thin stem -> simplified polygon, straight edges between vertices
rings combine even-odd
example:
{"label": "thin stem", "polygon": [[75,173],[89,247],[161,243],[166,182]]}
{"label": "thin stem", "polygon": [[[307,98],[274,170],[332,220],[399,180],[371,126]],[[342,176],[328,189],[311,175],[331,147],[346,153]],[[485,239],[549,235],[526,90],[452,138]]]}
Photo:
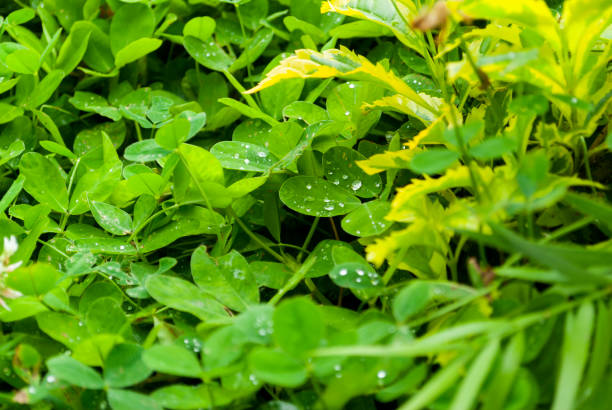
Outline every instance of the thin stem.
{"label": "thin stem", "polygon": [[313,295],[314,296],[323,304],[326,305],[332,305],[332,304],[315,285],[311,278],[305,278],[304,282]]}
{"label": "thin stem", "polygon": [[310,228],[308,233],[302,246],[302,250],[298,255],[296,259],[298,263],[300,262],[303,256],[304,249],[305,250],[306,250],[316,230],[320,217],[315,217],[315,218]]}
{"label": "thin stem", "polygon": [[[210,201],[203,188],[200,184],[196,176],[190,168],[189,164],[184,156],[181,152],[177,150],[177,152],[181,161],[185,167],[198,190],[204,199],[207,207],[212,214],[214,214],[214,211]],[[219,242],[221,242],[221,236],[219,231],[217,230],[216,234]]]}
{"label": "thin stem", "polygon": [[301,281],[312,266],[316,262],[316,258],[312,258],[302,265],[287,282],[267,303],[271,305],[274,305],[288,292],[297,286]]}
{"label": "thin stem", "polygon": [[329,217],[330,223],[331,224],[334,235],[335,240],[340,240],[337,228],[336,227],[333,217]]}
{"label": "thin stem", "polygon": [[260,245],[262,249],[263,249],[280,262],[282,263],[286,263],[285,258],[273,250],[251,231],[237,215],[231,207],[227,207],[227,212],[238,224],[247,234],[250,238]]}
{"label": "thin stem", "polygon": [[392,278],[399,265],[404,258],[409,248],[409,246],[405,246],[401,249],[397,259],[389,266],[384,275],[382,280],[384,285],[388,284]]}
{"label": "thin stem", "polygon": [[245,99],[248,105],[260,112],[262,112],[260,108],[256,102],[250,94],[246,94],[246,90],[238,80],[227,70],[223,70],[224,74],[228,80],[232,85]]}
{"label": "thin stem", "polygon": [[[581,146],[583,150],[585,169],[587,176],[587,177],[591,182],[593,181],[591,169],[590,164],[589,152],[584,137],[581,136],[580,139]],[[594,194],[596,193],[595,187],[591,186],[591,189]]]}
{"label": "thin stem", "polygon": [[[538,243],[542,244],[547,243],[554,240],[566,235],[591,223],[595,220],[592,216],[587,216],[569,225],[562,227],[545,237],[541,239]],[[503,265],[503,267],[508,267],[515,263],[521,258],[522,254],[520,253],[516,253],[509,257],[507,261]]]}
{"label": "thin stem", "polygon": [[141,128],[140,130],[140,125],[136,122],[134,122],[135,126],[136,133],[138,141],[142,141],[143,140],[142,135]]}

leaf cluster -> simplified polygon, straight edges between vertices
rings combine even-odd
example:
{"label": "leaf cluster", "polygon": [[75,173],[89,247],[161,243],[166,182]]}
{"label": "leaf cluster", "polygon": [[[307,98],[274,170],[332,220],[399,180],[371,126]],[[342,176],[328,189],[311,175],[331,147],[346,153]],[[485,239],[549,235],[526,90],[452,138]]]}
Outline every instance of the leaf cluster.
{"label": "leaf cluster", "polygon": [[398,408],[405,409],[606,409],[612,401],[612,208],[610,201],[612,86],[612,3],[602,0],[466,0],[462,1],[352,0],[16,0],[0,4],[0,238],[0,407],[44,409],[354,409]]}

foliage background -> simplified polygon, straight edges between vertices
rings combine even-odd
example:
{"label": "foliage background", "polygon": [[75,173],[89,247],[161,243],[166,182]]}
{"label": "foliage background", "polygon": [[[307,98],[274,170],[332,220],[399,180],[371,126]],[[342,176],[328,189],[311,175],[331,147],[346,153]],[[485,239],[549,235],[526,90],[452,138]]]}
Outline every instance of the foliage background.
{"label": "foliage background", "polygon": [[3,407],[53,408],[174,409],[219,408],[302,409],[372,408],[603,409],[610,403],[612,330],[612,210],[609,199],[612,135],[610,131],[612,5],[602,0],[533,1],[287,0],[17,0],[0,4],[0,198],[1,274],[0,401]]}

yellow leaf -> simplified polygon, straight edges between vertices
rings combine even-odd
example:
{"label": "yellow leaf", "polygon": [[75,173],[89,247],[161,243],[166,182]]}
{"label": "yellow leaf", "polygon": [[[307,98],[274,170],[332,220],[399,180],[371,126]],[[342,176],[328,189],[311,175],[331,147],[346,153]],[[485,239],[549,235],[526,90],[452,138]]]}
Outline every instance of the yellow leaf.
{"label": "yellow leaf", "polygon": [[559,26],[556,20],[551,13],[549,8],[544,0],[473,0],[457,1],[448,1],[446,5],[458,15],[467,16],[476,19],[487,19],[510,23],[514,23],[533,30],[537,33],[551,45],[554,50],[559,51],[562,49]]}
{"label": "yellow leaf", "polygon": [[357,165],[365,172],[369,175],[372,175],[390,169],[408,169],[408,165],[414,154],[414,152],[407,150],[402,150],[398,151],[390,151],[380,154],[376,154],[366,160],[356,161]]}
{"label": "yellow leaf", "polygon": [[305,49],[297,50],[294,55],[282,60],[280,64],[267,73],[266,77],[255,87],[246,92],[250,94],[257,92],[290,78],[326,78],[337,77],[355,80],[375,82],[388,89],[406,97],[428,111],[436,113],[437,109],[433,107],[400,78],[380,64],[374,64],[364,57],[357,55],[346,48],[342,47],[338,49],[332,49],[321,52]]}
{"label": "yellow leaf", "polygon": [[[413,179],[411,184],[399,189],[397,194],[391,205],[391,210],[386,218],[390,220],[399,221],[409,221],[413,219],[413,212],[408,205],[416,197],[453,188],[464,187],[470,186],[471,182],[469,169],[465,166],[461,166],[447,171],[443,176],[434,179],[424,175],[424,179]],[[479,176],[485,183],[493,177],[493,171],[489,168],[476,168],[475,172],[478,172]]]}
{"label": "yellow leaf", "polygon": [[567,46],[573,62],[574,78],[578,79],[589,70],[590,66],[586,65],[594,45],[606,28],[612,24],[612,3],[608,0],[565,0],[563,7],[563,12],[562,16],[563,24],[563,32]]}
{"label": "yellow leaf", "polygon": [[[396,95],[385,97],[375,101],[371,104],[365,103],[361,108],[368,109],[374,109],[378,108],[391,110],[399,112],[415,117],[425,124],[427,125],[436,119],[436,114],[428,110],[406,97],[400,94],[396,94]],[[443,100],[439,98],[430,96],[423,93],[418,93],[420,97],[438,110],[443,105]]]}
{"label": "yellow leaf", "polygon": [[386,27],[391,30],[398,39],[406,46],[416,51],[421,54],[425,52],[424,42],[421,35],[413,30],[405,22],[412,21],[417,15],[417,10],[413,2],[405,2],[401,4],[393,0],[379,0],[373,1],[365,0],[327,0],[322,3],[321,9],[321,13],[334,12],[359,19],[367,20]]}
{"label": "yellow leaf", "polygon": [[[410,161],[416,152],[414,150],[422,144],[442,144],[442,133],[446,126],[444,122],[444,116],[440,116],[426,128],[421,131],[409,141],[403,145],[407,148],[397,151],[388,151],[384,153],[374,155],[366,160],[356,161],[357,165],[367,174],[372,175],[390,169],[408,169]],[[447,111],[444,115],[449,115]]]}

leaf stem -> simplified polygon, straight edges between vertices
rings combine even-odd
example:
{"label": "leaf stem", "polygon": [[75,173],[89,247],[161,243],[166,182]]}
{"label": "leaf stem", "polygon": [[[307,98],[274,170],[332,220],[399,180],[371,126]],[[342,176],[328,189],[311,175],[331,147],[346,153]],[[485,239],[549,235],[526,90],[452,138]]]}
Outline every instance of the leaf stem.
{"label": "leaf stem", "polygon": [[287,262],[283,256],[273,250],[251,231],[242,220],[241,220],[230,206],[225,210],[238,224],[247,234],[250,238],[260,245],[262,249],[263,249],[280,262],[286,264]]}
{"label": "leaf stem", "polygon": [[223,70],[223,73],[232,85],[245,99],[248,105],[260,112],[262,112],[261,108],[257,104],[256,102],[250,94],[246,94],[246,90],[238,80],[227,70]]}
{"label": "leaf stem", "polygon": [[298,263],[300,262],[303,256],[304,252],[307,248],[316,230],[320,217],[315,217],[314,221],[312,223],[308,233],[302,246],[302,249],[298,255],[296,259]]}

